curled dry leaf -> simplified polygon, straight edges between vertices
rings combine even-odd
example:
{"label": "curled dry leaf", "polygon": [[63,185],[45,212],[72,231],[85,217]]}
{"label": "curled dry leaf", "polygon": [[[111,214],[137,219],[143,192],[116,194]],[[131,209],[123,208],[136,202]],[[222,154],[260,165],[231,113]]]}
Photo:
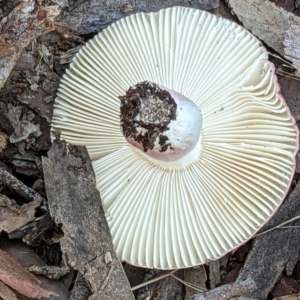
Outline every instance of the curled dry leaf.
{"label": "curled dry leaf", "polygon": [[58,296],[58,294],[44,289],[40,287],[40,281],[33,275],[25,269],[5,252],[0,249],[0,280],[7,285],[21,294],[27,297],[32,298],[37,298],[39,299],[43,297]]}

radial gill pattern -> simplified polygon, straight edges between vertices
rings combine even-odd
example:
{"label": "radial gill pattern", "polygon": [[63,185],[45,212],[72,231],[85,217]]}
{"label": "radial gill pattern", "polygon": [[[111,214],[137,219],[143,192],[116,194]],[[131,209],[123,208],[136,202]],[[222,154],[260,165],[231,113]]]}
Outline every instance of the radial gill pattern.
{"label": "radial gill pattern", "polygon": [[[273,214],[285,197],[293,175],[295,166],[295,154],[298,147],[298,133],[293,119],[279,91],[273,65],[268,61],[267,53],[258,40],[241,27],[229,21],[198,10],[177,7],[150,14],[139,13],[123,19],[105,29],[80,50],[60,84],[55,106],[52,129],[61,131],[66,142],[87,146],[92,159],[99,189],[117,253],[121,259],[136,265],[151,268],[172,269],[198,265],[219,257],[249,239]],[[149,81],[159,84],[182,94],[196,103],[201,110],[203,118],[203,127],[198,147],[197,159],[181,165],[165,165],[150,159],[127,143],[120,130],[120,103],[118,96],[123,95],[128,88],[142,81]]]}

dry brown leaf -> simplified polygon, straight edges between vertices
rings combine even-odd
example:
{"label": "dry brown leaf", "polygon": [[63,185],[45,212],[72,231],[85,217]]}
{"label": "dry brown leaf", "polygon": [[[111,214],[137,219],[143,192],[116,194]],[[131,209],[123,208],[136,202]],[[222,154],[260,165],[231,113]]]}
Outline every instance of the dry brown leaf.
{"label": "dry brown leaf", "polygon": [[35,219],[35,209],[41,205],[41,199],[37,199],[21,206],[17,205],[14,200],[10,199],[4,195],[0,194],[0,232],[3,231],[10,233],[18,229],[26,224],[31,221]]}
{"label": "dry brown leaf", "polygon": [[0,281],[0,297],[1,299],[10,300],[18,300],[18,299],[14,292],[7,286]]}
{"label": "dry brown leaf", "polygon": [[37,298],[39,299],[43,297],[58,296],[56,293],[46,290],[40,287],[40,281],[33,275],[25,269],[5,252],[0,249],[0,280],[10,287],[18,292],[23,295],[30,298]]}

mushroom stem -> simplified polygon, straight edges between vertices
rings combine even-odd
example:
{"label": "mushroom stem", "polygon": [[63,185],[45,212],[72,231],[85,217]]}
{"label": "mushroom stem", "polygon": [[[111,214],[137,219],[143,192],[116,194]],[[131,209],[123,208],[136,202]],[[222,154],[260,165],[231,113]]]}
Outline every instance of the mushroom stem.
{"label": "mushroom stem", "polygon": [[202,116],[198,107],[190,100],[184,96],[176,92],[151,82],[143,82],[129,88],[125,95],[119,97],[121,102],[120,109],[120,119],[122,132],[127,141],[133,146],[144,152],[150,157],[163,161],[175,161],[181,159],[194,149],[199,140],[202,126]]}

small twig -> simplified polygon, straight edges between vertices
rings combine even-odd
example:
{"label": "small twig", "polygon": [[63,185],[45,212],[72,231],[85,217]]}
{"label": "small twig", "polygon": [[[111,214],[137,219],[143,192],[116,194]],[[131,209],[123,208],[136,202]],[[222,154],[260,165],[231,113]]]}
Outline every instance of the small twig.
{"label": "small twig", "polygon": [[38,199],[43,200],[43,199],[40,194],[31,188],[27,186],[18,179],[11,174],[9,172],[2,168],[0,168],[0,183],[6,186],[18,194],[26,200],[29,201],[37,200]]}
{"label": "small twig", "polygon": [[109,281],[111,274],[113,270],[113,264],[110,268],[108,273],[99,290],[99,295],[101,294],[107,285]]}
{"label": "small twig", "polygon": [[179,270],[174,270],[166,274],[159,276],[148,281],[131,288],[131,292],[132,291],[136,290],[153,283],[158,281],[169,276],[170,276],[177,271]]}

